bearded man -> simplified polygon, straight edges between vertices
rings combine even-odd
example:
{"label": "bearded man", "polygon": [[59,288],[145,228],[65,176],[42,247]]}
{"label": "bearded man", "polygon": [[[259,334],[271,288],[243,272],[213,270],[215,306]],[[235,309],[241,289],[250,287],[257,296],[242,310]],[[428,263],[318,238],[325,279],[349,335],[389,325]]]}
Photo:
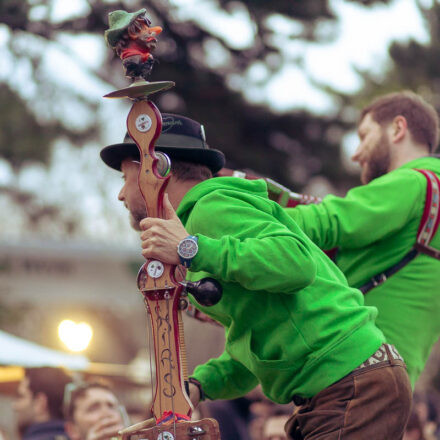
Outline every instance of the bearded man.
{"label": "bearded man", "polygon": [[[435,234],[435,218],[438,214],[438,177],[440,173],[440,160],[432,155],[437,146],[439,138],[438,115],[434,108],[413,92],[406,91],[381,96],[363,109],[358,127],[360,144],[352,159],[360,164],[362,186],[350,190],[344,198],[329,195],[318,205],[303,205],[285,210],[309,237],[322,249],[338,248],[336,263],[346,276],[350,285],[364,291],[366,305],[375,306],[379,312],[376,323],[384,333],[389,343],[394,344],[404,358],[413,387],[424,367],[434,343],[438,340],[440,333],[440,251],[440,233]],[[428,246],[417,243],[421,230],[421,219],[427,217],[427,233],[434,234]],[[432,173],[429,182],[428,177],[417,170],[427,170]]]}
{"label": "bearded man", "polygon": [[[290,418],[285,427],[289,439],[354,440],[372,438],[379,440],[401,440],[411,404],[411,386],[401,358],[393,346],[383,343],[383,334],[374,324],[376,308],[364,306],[362,294],[348,286],[343,274],[305,235],[278,204],[268,199],[266,183],[262,180],[246,180],[235,177],[212,177],[223,167],[225,160],[222,152],[209,148],[201,124],[184,116],[165,114],[161,133],[156,143],[157,150],[170,156],[171,169],[163,200],[164,218],[141,218],[147,215],[137,181],[140,172],[139,151],[135,144],[126,142],[105,147],[100,156],[107,165],[123,173],[124,184],[118,196],[130,212],[133,226],[141,227],[142,253],[145,258],[186,267],[188,281],[197,281],[207,276],[213,277],[222,285],[223,293],[219,302],[211,307],[201,306],[189,295],[194,305],[225,328],[225,350],[221,355],[197,366],[189,379],[189,394],[194,407],[202,400],[224,400],[243,396],[260,384],[262,391],[269,399],[282,404],[293,402],[300,407]],[[155,182],[149,182],[145,190],[153,189]]]}

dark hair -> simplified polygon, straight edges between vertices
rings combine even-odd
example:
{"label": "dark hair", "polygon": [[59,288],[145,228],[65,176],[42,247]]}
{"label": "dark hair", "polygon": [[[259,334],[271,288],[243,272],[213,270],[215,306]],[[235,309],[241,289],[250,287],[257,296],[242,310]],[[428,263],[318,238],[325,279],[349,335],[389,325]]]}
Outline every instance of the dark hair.
{"label": "dark hair", "polygon": [[48,410],[52,419],[63,419],[63,397],[65,385],[71,382],[71,378],[62,368],[46,367],[40,367],[36,368],[25,368],[25,376],[29,381],[29,388],[32,394],[36,395],[40,393],[45,394],[47,398]]}
{"label": "dark hair", "polygon": [[111,388],[106,384],[102,382],[88,382],[84,383],[76,384],[71,382],[66,388],[64,398],[64,415],[67,420],[73,421],[74,417],[74,413],[76,409],[76,404],[77,400],[83,398],[86,394],[88,390],[96,388],[103,389],[107,391],[112,392]]}
{"label": "dark hair", "polygon": [[379,97],[363,109],[360,118],[360,122],[367,114],[371,114],[373,120],[382,126],[392,121],[395,117],[400,115],[405,117],[410,132],[415,142],[424,145],[428,147],[429,152],[433,152],[437,147],[439,140],[439,119],[438,114],[435,108],[418,95],[410,91],[401,91],[403,92],[392,93]]}
{"label": "dark hair", "polygon": [[213,177],[211,170],[207,166],[190,162],[187,162],[171,159],[171,171],[173,175],[177,180],[184,181],[192,180],[203,181],[209,179]]}

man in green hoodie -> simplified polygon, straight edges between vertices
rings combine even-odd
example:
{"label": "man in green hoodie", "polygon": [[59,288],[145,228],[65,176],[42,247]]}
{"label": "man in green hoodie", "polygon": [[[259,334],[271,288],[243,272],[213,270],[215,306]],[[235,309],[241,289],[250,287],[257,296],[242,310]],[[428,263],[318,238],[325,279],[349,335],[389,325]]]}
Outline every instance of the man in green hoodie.
{"label": "man in green hoodie", "polygon": [[164,114],[162,133],[155,145],[157,150],[169,154],[172,160],[172,167],[164,201],[165,219],[147,218],[142,196],[138,187],[139,155],[136,145],[129,142],[108,146],[100,154],[106,164],[122,172],[125,182],[119,196],[130,212],[133,226],[141,230],[142,252],[145,257],[176,265],[182,264],[188,268],[188,279],[194,281],[209,276],[219,280],[223,289],[223,297],[212,307],[195,306],[224,326],[226,337],[225,349],[222,355],[196,367],[190,380],[190,396],[194,406],[202,399],[232,399],[244,395],[260,383],[267,398],[279,403],[293,402],[300,407],[286,425],[286,431],[292,439],[366,439],[385,440],[402,438],[411,402],[411,387],[402,359],[394,347],[384,343],[384,336],[374,323],[376,308],[364,306],[361,292],[349,287],[343,274],[308,238],[280,206],[268,199],[266,183],[262,180],[250,181],[232,177],[211,178],[225,163],[221,151],[208,149],[200,124],[182,116]]}
{"label": "man in green hoodie", "polygon": [[[432,347],[440,335],[440,252],[435,257],[435,250],[440,250],[440,233],[436,233],[429,245],[432,249],[414,248],[424,210],[427,197],[428,178],[417,170],[428,170],[440,177],[440,159],[430,156],[438,145],[439,130],[437,111],[414,93],[405,91],[386,95],[375,100],[362,111],[358,128],[360,144],[352,159],[360,164],[362,185],[350,190],[344,198],[328,195],[320,205],[303,205],[296,208],[289,208],[285,211],[321,249],[338,248],[336,263],[346,276],[350,286],[360,288],[365,294],[365,305],[376,306],[379,312],[376,323],[386,336],[387,341],[395,346],[403,357],[413,386],[424,367]],[[436,206],[438,215],[438,189],[433,175],[433,223],[430,228],[435,224]]]}

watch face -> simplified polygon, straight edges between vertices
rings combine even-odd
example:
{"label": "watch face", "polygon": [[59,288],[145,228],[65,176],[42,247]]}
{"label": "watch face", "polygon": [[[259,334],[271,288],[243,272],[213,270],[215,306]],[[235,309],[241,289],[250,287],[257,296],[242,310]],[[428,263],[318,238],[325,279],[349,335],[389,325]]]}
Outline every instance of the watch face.
{"label": "watch face", "polygon": [[198,246],[195,240],[186,238],[179,243],[178,250],[178,255],[185,259],[190,259],[194,257],[197,253],[198,249]]}

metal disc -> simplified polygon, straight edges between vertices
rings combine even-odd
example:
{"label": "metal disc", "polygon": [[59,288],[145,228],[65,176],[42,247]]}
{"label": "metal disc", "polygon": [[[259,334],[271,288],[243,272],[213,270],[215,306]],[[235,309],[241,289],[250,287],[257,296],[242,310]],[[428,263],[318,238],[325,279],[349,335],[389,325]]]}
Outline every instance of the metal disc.
{"label": "metal disc", "polygon": [[161,81],[155,82],[139,81],[132,84],[128,87],[114,91],[103,96],[109,98],[130,98],[132,99],[150,95],[157,92],[162,90],[166,90],[174,86],[176,84],[172,81]]}

